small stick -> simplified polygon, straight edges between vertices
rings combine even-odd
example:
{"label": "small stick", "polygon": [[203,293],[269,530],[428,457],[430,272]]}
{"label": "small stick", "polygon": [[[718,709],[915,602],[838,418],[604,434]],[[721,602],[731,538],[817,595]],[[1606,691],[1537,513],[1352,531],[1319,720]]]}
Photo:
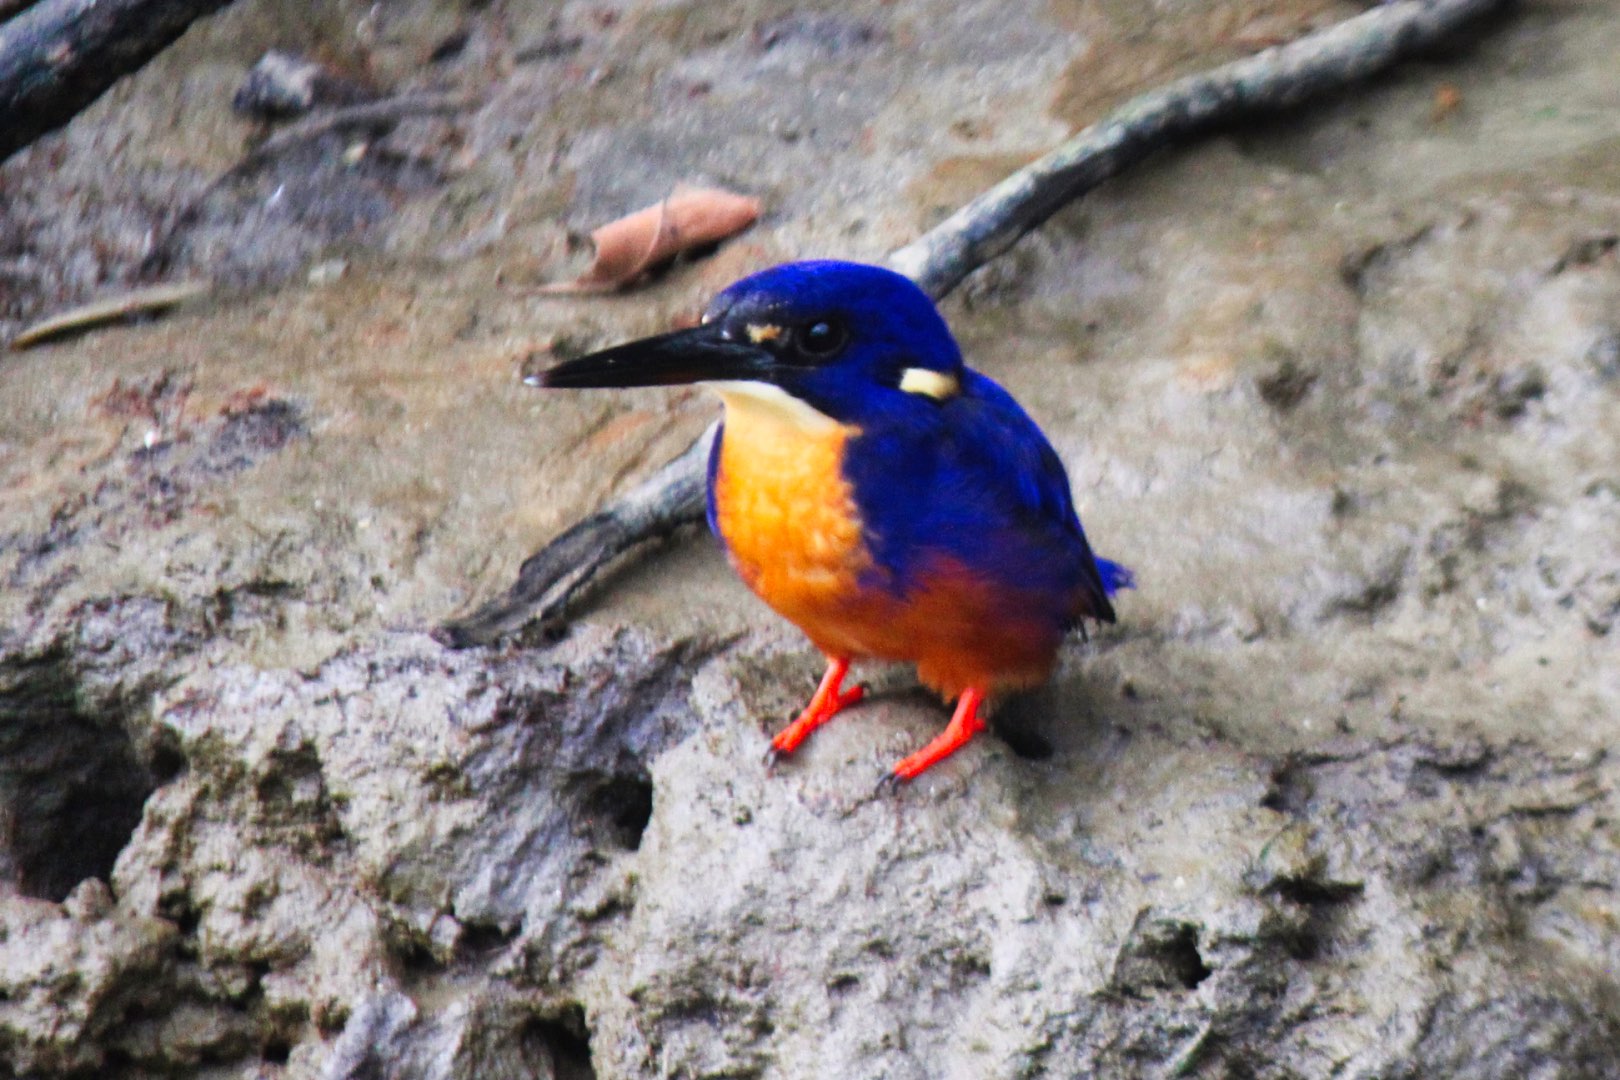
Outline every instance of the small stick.
{"label": "small stick", "polygon": [[212,284],[209,280],[186,280],[142,288],[92,301],[55,314],[31,325],[17,334],[10,342],[10,349],[20,351],[60,335],[78,332],[141,315],[161,312],[211,292]]}
{"label": "small stick", "polygon": [[[1514,0],[1394,0],[1320,31],[1205,72],[1179,79],[1135,98],[977,198],[921,238],[889,255],[889,266],[914,279],[936,300],[946,295],[972,271],[1006,250],[1068,203],[1174,141],[1238,120],[1274,112],[1361,81],[1443,40],[1467,24],[1507,8]],[[574,526],[525,562],[516,584],[467,618],[450,622],[435,634],[441,642],[457,647],[486,644],[534,619],[554,621],[603,566],[647,541],[663,537],[702,518],[705,469],[713,427],[697,443],[629,493]]]}
{"label": "small stick", "polygon": [[231,169],[226,175],[237,175],[248,173],[295,146],[334,132],[356,128],[389,126],[411,116],[446,114],[462,111],[472,105],[472,99],[462,95],[442,93],[409,93],[364,103],[332,109],[309,117],[285,128],[264,140]]}

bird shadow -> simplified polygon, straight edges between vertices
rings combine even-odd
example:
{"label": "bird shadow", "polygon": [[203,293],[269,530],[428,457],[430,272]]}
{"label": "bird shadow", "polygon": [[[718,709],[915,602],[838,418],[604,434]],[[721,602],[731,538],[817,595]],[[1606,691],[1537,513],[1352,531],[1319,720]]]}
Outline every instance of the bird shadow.
{"label": "bird shadow", "polygon": [[[1114,719],[1104,701],[1109,696],[1076,677],[1054,681],[1033,689],[999,695],[989,716],[988,730],[1021,760],[1044,763],[1060,756],[1084,753],[1108,734]],[[950,717],[951,708],[926,688],[914,684],[885,686],[874,689],[866,695],[866,702],[899,705],[922,713],[937,714],[942,722]]]}
{"label": "bird shadow", "polygon": [[990,720],[991,731],[1020,759],[1035,762],[1070,759],[1094,753],[1097,747],[1111,742],[1115,727],[1117,698],[1081,677],[1060,678],[1036,688],[1009,693],[998,702]]}

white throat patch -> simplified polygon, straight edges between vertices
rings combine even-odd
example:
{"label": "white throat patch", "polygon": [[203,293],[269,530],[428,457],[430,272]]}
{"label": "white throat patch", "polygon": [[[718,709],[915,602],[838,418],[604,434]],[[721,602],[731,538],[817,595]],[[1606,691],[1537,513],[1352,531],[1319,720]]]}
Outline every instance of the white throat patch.
{"label": "white throat patch", "polygon": [[727,380],[710,382],[703,384],[720,394],[729,412],[735,410],[746,416],[771,419],[809,434],[821,434],[842,427],[836,420],[777,386],[759,381]]}

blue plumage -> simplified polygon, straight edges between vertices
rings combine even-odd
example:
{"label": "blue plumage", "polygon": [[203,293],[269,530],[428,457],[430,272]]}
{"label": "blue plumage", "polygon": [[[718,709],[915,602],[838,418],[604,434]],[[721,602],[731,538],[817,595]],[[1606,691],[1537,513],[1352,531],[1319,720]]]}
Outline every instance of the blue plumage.
{"label": "blue plumage", "polygon": [[844,465],[868,525],[868,543],[877,560],[903,590],[936,552],[946,554],[1018,594],[1015,604],[1035,603],[1067,628],[1078,614],[1113,621],[1108,594],[1074,509],[1064,467],[1040,431],[1003,389],[984,375],[964,371],[959,395],[922,410],[895,410],[870,420],[862,435],[851,441]]}

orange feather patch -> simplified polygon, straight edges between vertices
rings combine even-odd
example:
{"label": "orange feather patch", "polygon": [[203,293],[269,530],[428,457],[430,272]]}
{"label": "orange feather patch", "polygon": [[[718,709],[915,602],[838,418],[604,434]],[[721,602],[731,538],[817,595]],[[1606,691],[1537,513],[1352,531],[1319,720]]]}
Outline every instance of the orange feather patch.
{"label": "orange feather patch", "polygon": [[727,413],[715,494],[717,521],[739,575],[766,602],[799,626],[825,609],[841,607],[856,591],[858,576],[870,566],[871,559],[861,542],[861,524],[851,489],[840,471],[844,445],[855,430],[829,421],[807,429],[797,418],[743,393],[726,393]]}
{"label": "orange feather patch", "polygon": [[883,587],[884,575],[864,544],[859,509],[841,467],[846,444],[860,430],[741,392],[724,392],[727,412],[715,492],[717,523],[740,577],[763,601],[802,629],[826,655],[916,662],[920,680],[949,699],[969,687],[1002,689],[1036,684],[1048,677],[1063,635],[1060,629],[1026,615],[1039,607],[1028,597],[1013,595],[960,564],[942,559],[917,575],[905,593]]}

